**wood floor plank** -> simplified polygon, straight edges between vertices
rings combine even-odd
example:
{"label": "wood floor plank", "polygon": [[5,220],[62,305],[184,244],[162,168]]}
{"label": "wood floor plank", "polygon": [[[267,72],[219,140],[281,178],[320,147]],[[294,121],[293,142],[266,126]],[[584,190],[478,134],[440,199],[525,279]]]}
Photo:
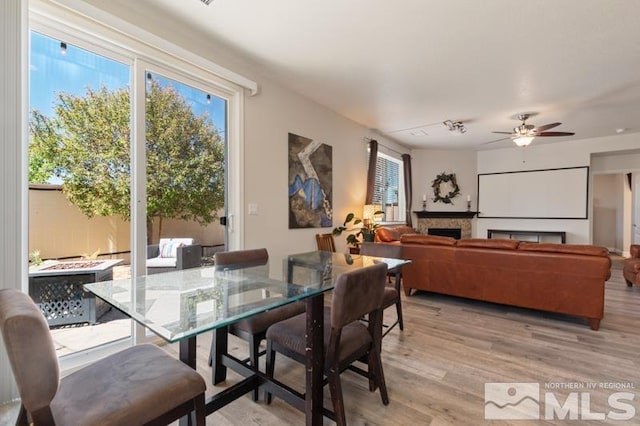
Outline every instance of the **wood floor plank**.
{"label": "wood floor plank", "polygon": [[[599,331],[592,331],[584,319],[421,292],[407,298],[402,292],[405,330],[394,329],[384,338],[382,358],[391,405],[383,406],[378,392],[369,392],[367,380],[348,371],[342,375],[347,421],[354,425],[470,425],[510,426],[587,424],[602,425],[640,425],[640,287],[627,287],[622,275],[620,260],[613,263],[612,274],[605,287],[605,315]],[[573,421],[556,419],[531,421],[484,419],[484,389],[486,383],[538,383],[542,393],[550,392],[563,402],[571,392],[586,392],[587,389],[563,389],[556,386],[574,383],[585,386],[595,384],[597,388],[589,391],[591,412],[605,413],[609,412],[608,397],[617,390],[605,388],[609,385],[630,384],[636,416],[631,420]],[[247,395],[207,418],[207,425],[304,425],[304,415],[277,398],[269,407],[262,402],[256,403]],[[304,366],[278,355],[276,365],[276,377],[300,391],[304,389]],[[206,333],[198,337],[197,369],[209,382],[211,373],[207,363],[212,334]],[[243,359],[248,353],[247,343],[232,336],[229,341],[230,352]],[[207,393],[211,394],[240,381],[238,374],[229,371],[228,380],[219,386],[208,385]],[[385,311],[385,323],[392,323],[396,318],[392,308]],[[167,351],[177,357],[177,345],[163,345]],[[324,406],[331,407],[328,389],[325,389]],[[15,414],[0,413],[0,424]],[[332,425],[332,421],[325,419],[323,424]]]}
{"label": "wood floor plank", "polygon": [[[605,289],[605,315],[599,331],[590,330],[586,321],[581,319],[421,292],[403,299],[405,330],[394,329],[384,340],[382,356],[391,405],[383,406],[378,392],[369,393],[367,380],[350,372],[342,374],[347,419],[349,424],[362,425],[566,425],[569,420],[501,421],[484,419],[484,385],[493,382],[538,382],[542,391],[552,391],[560,401],[569,395],[572,389],[544,389],[557,383],[631,383],[634,387],[636,416],[632,421],[622,422],[609,419],[593,423],[600,425],[640,424],[640,287],[626,287],[619,265],[615,265]],[[276,398],[270,407],[261,402],[255,404],[247,395],[206,419],[209,425],[267,425],[304,424],[304,415]],[[276,377],[300,390],[303,390],[304,368],[283,356],[277,356]],[[597,388],[589,391],[592,411],[606,413],[609,409],[607,399],[614,390]],[[207,362],[210,337],[207,333],[198,340],[198,370],[207,378],[211,375]],[[231,336],[229,343],[231,351],[239,356],[246,356],[247,344]],[[396,318],[392,308],[385,311],[385,323]],[[225,385],[236,383],[239,377],[231,372]],[[330,407],[329,391],[325,388],[325,406]],[[209,394],[223,388],[209,385]],[[167,345],[167,351],[177,354],[177,348]],[[325,418],[324,424],[334,424]]]}

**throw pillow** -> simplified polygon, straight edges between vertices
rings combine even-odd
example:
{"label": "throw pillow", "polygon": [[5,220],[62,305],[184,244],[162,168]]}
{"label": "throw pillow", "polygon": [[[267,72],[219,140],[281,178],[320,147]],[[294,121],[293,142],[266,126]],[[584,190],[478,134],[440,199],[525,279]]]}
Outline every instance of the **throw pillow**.
{"label": "throw pillow", "polygon": [[170,241],[165,241],[160,243],[159,250],[159,257],[164,258],[177,258],[177,251],[179,247],[183,247],[185,245],[181,242],[175,241],[168,240]]}

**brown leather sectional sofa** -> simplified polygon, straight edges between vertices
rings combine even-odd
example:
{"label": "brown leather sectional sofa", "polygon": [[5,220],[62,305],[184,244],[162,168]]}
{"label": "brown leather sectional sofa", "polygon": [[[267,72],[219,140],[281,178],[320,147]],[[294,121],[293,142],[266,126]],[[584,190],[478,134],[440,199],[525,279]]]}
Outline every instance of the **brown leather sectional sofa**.
{"label": "brown leather sectional sofa", "polygon": [[586,245],[542,244],[496,239],[470,239],[456,240],[451,238],[416,234],[404,234],[400,240],[403,250],[403,257],[413,261],[403,269],[403,286],[407,295],[416,289],[521,307],[566,314],[587,318],[592,329],[597,330],[604,311],[604,283],[610,276],[611,262],[606,248]]}
{"label": "brown leather sectional sofa", "polygon": [[640,245],[630,245],[630,258],[625,259],[623,263],[623,275],[628,287],[630,287],[633,285],[640,286]]}

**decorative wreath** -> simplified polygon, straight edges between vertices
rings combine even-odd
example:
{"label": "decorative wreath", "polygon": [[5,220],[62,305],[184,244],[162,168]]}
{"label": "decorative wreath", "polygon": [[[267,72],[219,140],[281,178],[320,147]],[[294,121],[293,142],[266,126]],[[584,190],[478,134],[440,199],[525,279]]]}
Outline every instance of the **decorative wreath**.
{"label": "decorative wreath", "polygon": [[[434,193],[433,202],[441,202],[445,204],[453,204],[452,199],[460,194],[460,189],[458,186],[456,177],[455,173],[448,174],[444,172],[436,176],[436,179],[432,182],[432,186]],[[441,195],[441,185],[444,183],[450,183],[453,189],[445,195]]]}

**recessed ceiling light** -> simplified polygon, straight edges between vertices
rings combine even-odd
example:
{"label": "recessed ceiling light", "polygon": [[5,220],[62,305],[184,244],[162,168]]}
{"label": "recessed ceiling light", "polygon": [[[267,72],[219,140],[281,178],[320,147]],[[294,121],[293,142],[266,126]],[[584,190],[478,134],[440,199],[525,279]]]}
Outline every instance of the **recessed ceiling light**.
{"label": "recessed ceiling light", "polygon": [[624,128],[617,128],[616,131],[616,133],[620,134],[625,132],[628,129]]}

